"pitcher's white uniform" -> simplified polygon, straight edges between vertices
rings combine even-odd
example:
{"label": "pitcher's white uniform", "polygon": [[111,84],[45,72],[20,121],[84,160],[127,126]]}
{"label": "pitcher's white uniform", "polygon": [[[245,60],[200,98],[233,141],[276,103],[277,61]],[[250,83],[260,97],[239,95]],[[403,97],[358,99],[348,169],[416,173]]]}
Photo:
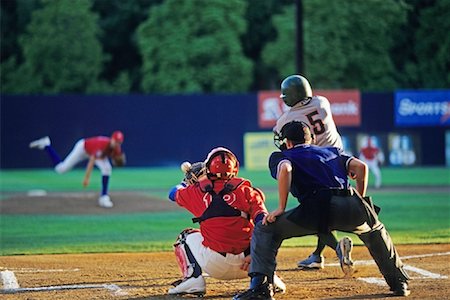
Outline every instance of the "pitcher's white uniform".
{"label": "pitcher's white uniform", "polygon": [[292,107],[279,118],[273,131],[280,133],[283,126],[292,121],[302,121],[309,125],[312,131],[315,135],[315,144],[319,146],[330,146],[343,149],[343,145],[342,140],[338,132],[332,116],[331,107],[328,99],[322,96],[313,96],[311,100],[305,106],[301,101]]}

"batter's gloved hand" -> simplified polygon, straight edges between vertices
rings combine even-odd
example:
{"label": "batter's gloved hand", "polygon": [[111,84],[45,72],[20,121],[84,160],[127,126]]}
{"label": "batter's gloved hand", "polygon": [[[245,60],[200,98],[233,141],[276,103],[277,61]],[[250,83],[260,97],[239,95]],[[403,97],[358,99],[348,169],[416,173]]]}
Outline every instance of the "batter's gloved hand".
{"label": "batter's gloved hand", "polygon": [[191,164],[190,168],[189,168],[185,171],[185,175],[184,182],[189,185],[192,185],[199,181],[201,177],[206,175],[206,167],[204,163],[205,162],[196,162]]}
{"label": "batter's gloved hand", "polygon": [[120,153],[122,154],[118,155],[112,157],[112,161],[113,165],[117,167],[121,167],[125,165],[126,163],[126,157],[125,153]]}

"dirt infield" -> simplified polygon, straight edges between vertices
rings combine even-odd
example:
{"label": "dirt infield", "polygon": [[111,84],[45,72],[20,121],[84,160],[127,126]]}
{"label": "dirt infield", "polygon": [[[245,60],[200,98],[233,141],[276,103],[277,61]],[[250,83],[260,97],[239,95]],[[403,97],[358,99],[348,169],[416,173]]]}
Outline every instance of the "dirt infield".
{"label": "dirt infield", "polygon": [[[179,273],[174,255],[169,252],[152,253],[85,254],[73,255],[48,255],[6,256],[0,257],[0,269],[3,278],[4,286],[0,293],[1,299],[182,299],[181,297],[167,296],[166,292],[172,282],[179,278]],[[366,248],[357,246],[352,257],[356,260],[356,271],[351,279],[345,279],[331,250],[325,250],[326,264],[325,269],[318,271],[302,271],[295,268],[297,259],[303,258],[311,252],[312,248],[284,248],[280,249],[278,272],[288,286],[286,294],[276,295],[275,299],[377,299],[392,298]],[[410,299],[450,299],[450,259],[450,244],[445,245],[400,245],[398,249],[412,279],[410,283],[411,292]],[[220,281],[207,277],[207,292],[204,299],[231,299],[236,292],[246,289],[249,280]],[[5,278],[12,282],[11,278],[16,279],[17,285],[9,285],[10,290],[5,290]]]}
{"label": "dirt infield", "polygon": [[23,193],[16,193],[9,195],[4,195],[4,199],[0,203],[0,208],[1,214],[57,214],[90,215],[118,214],[125,213],[166,211],[181,210],[183,209],[166,200],[156,198],[142,192],[128,192],[124,191],[111,193],[111,199],[114,203],[114,207],[106,209],[98,206],[97,203],[98,194],[94,193],[67,192],[61,193],[46,193],[43,191],[30,191],[29,194]]}
{"label": "dirt infield", "polygon": [[[173,253],[169,252],[135,253],[54,255],[0,256],[0,270],[3,284],[0,293],[0,299],[183,299],[179,297],[165,295],[171,283],[179,278],[180,274]],[[278,273],[284,280],[287,285],[287,294],[275,295],[275,299],[378,299],[391,298],[389,290],[365,247],[356,246],[353,255],[356,271],[351,279],[344,279],[334,253],[329,249],[325,249],[326,268],[319,271],[301,271],[296,268],[296,262],[310,254],[313,248],[281,248],[278,258]],[[166,201],[150,197],[146,193],[120,192],[111,195],[115,205],[112,209],[103,209],[96,205],[97,195],[93,193],[57,193],[33,197],[17,194],[4,196],[0,202],[1,214],[106,214],[151,211],[160,211],[181,209]],[[409,299],[450,299],[450,244],[432,244],[430,245],[399,245],[398,250],[411,277],[410,287],[412,291]],[[247,288],[248,279],[223,281],[207,278],[207,292],[204,299],[231,299],[234,294]]]}

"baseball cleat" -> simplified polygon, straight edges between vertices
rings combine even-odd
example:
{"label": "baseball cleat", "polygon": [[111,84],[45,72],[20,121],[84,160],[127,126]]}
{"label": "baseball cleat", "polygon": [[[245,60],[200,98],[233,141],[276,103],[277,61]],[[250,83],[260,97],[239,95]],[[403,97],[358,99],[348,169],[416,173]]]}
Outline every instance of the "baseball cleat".
{"label": "baseball cleat", "polygon": [[401,282],[396,289],[393,290],[393,294],[396,296],[409,296],[411,292],[408,288],[408,284],[405,282]]}
{"label": "baseball cleat", "polygon": [[278,293],[283,294],[286,292],[286,286],[284,282],[282,280],[278,275],[274,274],[273,283],[273,287],[274,293]]}
{"label": "baseball cleat", "polygon": [[233,300],[274,300],[273,295],[273,289],[272,285],[266,282],[267,283],[262,284],[257,287],[252,289],[248,289],[248,290],[242,293],[238,294],[233,297]]}
{"label": "baseball cleat", "polygon": [[323,269],[324,267],[324,257],[321,255],[311,254],[307,259],[300,261],[297,264],[299,268],[306,269]]}
{"label": "baseball cleat", "polygon": [[47,146],[48,146],[51,144],[50,137],[49,139],[48,135],[37,140],[32,141],[29,145],[30,148],[36,148],[42,150]]}
{"label": "baseball cleat", "polygon": [[113,203],[108,195],[102,195],[98,200],[98,205],[101,207],[105,208],[109,208],[113,207]]}
{"label": "baseball cleat", "polygon": [[345,277],[351,277],[353,273],[354,269],[354,264],[351,257],[351,252],[353,248],[353,243],[352,241],[349,237],[345,236],[339,242],[337,246],[336,251],[340,264],[341,268],[345,275]]}
{"label": "baseball cleat", "polygon": [[169,295],[178,295],[189,294],[193,295],[202,296],[206,293],[206,284],[204,278],[200,274],[200,276],[196,278],[194,277],[186,278],[173,288],[170,288],[168,292]]}

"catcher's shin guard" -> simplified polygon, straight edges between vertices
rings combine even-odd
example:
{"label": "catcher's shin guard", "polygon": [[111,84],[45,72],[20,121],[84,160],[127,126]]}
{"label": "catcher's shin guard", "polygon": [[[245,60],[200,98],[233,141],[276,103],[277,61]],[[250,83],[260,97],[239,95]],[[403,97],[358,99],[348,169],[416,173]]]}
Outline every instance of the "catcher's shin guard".
{"label": "catcher's shin guard", "polygon": [[176,241],[174,245],[174,250],[180,270],[184,278],[188,278],[192,277],[196,278],[202,274],[202,270],[200,266],[191,251],[188,244],[186,242],[186,238],[189,234],[200,231],[192,228],[188,228],[181,232]]}
{"label": "catcher's shin guard", "polygon": [[378,223],[371,231],[360,235],[361,240],[364,242],[376,263],[380,271],[384,277],[391,290],[396,290],[401,283],[406,283],[409,277],[405,270],[403,269],[403,265],[393,243],[389,234],[382,223]]}

